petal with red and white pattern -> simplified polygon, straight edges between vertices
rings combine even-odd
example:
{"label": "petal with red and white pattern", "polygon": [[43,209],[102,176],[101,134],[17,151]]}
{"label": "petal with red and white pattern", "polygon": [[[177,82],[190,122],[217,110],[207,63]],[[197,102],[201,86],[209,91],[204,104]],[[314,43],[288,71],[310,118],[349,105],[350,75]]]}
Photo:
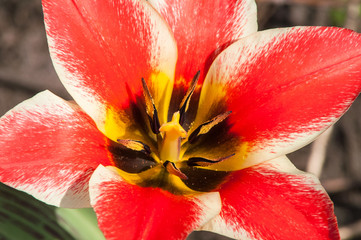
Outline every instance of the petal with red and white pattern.
{"label": "petal with red and white pattern", "polygon": [[188,196],[174,195],[158,188],[147,188],[141,187],[127,183],[115,170],[100,166],[95,171],[90,181],[90,196],[92,205],[97,215],[99,226],[107,239],[147,239],[151,240],[162,239],[185,239],[191,232],[207,222],[219,213],[221,205],[218,193],[207,193],[196,196]]}
{"label": "petal with red and white pattern", "polygon": [[10,186],[26,192],[47,203],[56,206],[74,208],[90,206],[88,184],[91,174],[99,164],[110,165],[106,146],[108,141],[102,133],[98,131],[92,119],[75,104],[66,101],[56,96],[49,91],[45,91],[23,102],[11,110],[0,119],[0,181]]}
{"label": "petal with red and white pattern", "polygon": [[149,2],[160,12],[167,22],[172,30],[177,42],[179,56],[176,69],[176,83],[181,84],[185,82],[190,82],[199,69],[201,73],[199,82],[202,82],[212,62],[219,53],[237,39],[247,36],[257,31],[257,8],[254,0],[222,0],[204,1],[184,0],[180,1],[176,0],[150,0]]}
{"label": "petal with red and white pattern", "polygon": [[[240,145],[248,148],[244,161],[232,162],[218,164],[217,169],[223,168],[241,169],[291,152],[307,144],[331,125],[347,110],[361,90],[361,34],[345,29],[321,27],[295,27],[297,28],[274,29],[256,33],[235,43],[221,53],[212,66],[203,86],[195,126],[225,111],[233,111],[229,118],[232,132],[240,137]],[[237,158],[242,160],[242,155]]]}
{"label": "petal with red and white pattern", "polygon": [[[114,112],[113,116],[120,116],[116,119],[110,121],[119,125],[130,120],[126,118],[124,111],[143,94],[141,78],[144,78],[150,89],[160,116],[161,123],[165,120],[173,86],[174,70],[177,57],[177,48],[173,37],[167,24],[148,2],[141,0],[106,0],[100,1],[92,0],[88,1],[68,0],[61,1],[43,0],[43,6],[46,29],[51,56],[56,70],[62,82],[77,103],[83,108],[86,113],[92,117],[101,131],[107,135],[106,126],[109,111]],[[112,129],[113,132],[119,129]]]}
{"label": "petal with red and white pattern", "polygon": [[333,209],[333,204],[315,176],[297,170],[289,160],[284,156],[249,168],[234,172],[228,182],[223,185],[219,191],[222,202],[222,209],[220,214],[200,229],[211,231],[237,239],[250,239],[256,240],[266,239],[293,240],[314,239],[326,239],[335,240],[340,239],[338,231],[336,218]]}

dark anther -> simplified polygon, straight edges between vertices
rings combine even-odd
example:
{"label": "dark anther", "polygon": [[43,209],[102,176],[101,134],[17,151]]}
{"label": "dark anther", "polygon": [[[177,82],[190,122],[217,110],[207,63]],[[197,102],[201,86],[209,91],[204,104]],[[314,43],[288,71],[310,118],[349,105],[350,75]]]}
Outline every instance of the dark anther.
{"label": "dark anther", "polygon": [[138,151],[142,152],[146,154],[150,154],[151,152],[151,150],[149,146],[145,144],[140,141],[134,140],[129,140],[117,139],[117,142],[126,148],[129,149],[136,151]]}
{"label": "dark anther", "polygon": [[148,115],[148,118],[152,132],[156,134],[159,134],[160,133],[159,129],[160,127],[160,123],[158,117],[158,115],[156,109],[154,111],[153,118]]}
{"label": "dark anther", "polygon": [[200,135],[198,135],[200,131],[203,124],[201,125],[189,135],[188,140],[189,143],[193,144],[199,139]]}
{"label": "dark anther", "polygon": [[189,142],[192,144],[193,144],[198,140],[200,136],[209,132],[212,128],[226,119],[231,113],[231,111],[229,111],[222,114],[218,115],[212,119],[204,123],[199,126],[189,135],[188,142]]}
{"label": "dark anther", "polygon": [[196,166],[200,166],[204,167],[209,166],[213,164],[221,162],[235,155],[234,153],[228,156],[224,157],[214,160],[198,157],[193,157],[188,159],[187,161],[187,165],[192,167]]}
{"label": "dark anther", "polygon": [[148,87],[144,79],[145,78],[141,78],[142,82],[143,92],[145,100],[146,107],[146,111],[149,119],[151,130],[156,134],[161,133],[159,132],[160,124],[156,107],[155,106],[154,101],[151,95]]}
{"label": "dark anther", "polygon": [[185,114],[188,109],[190,100],[199,79],[200,73],[200,71],[198,71],[194,77],[188,89],[186,94],[181,103],[179,109],[180,114],[180,118],[179,123],[182,125],[184,122],[185,118]]}
{"label": "dark anther", "polygon": [[139,173],[147,170],[157,165],[157,162],[148,154],[143,151],[139,151],[123,146],[119,146],[116,142],[107,147],[111,154],[112,160],[117,168],[129,173]]}
{"label": "dark anther", "polygon": [[185,180],[189,178],[182,172],[177,168],[174,162],[166,161],[163,164],[163,165],[169,173],[179,177],[179,178]]}

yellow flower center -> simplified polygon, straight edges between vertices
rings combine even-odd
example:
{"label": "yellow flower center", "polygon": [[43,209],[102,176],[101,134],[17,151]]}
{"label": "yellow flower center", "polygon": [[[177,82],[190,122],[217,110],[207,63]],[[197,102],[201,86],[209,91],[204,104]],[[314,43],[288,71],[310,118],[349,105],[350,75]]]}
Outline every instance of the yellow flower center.
{"label": "yellow flower center", "polygon": [[[228,133],[229,125],[226,120],[231,113],[219,108],[216,113],[209,114],[212,118],[195,126],[194,121],[197,111],[196,102],[189,103],[196,88],[199,75],[198,71],[178,108],[173,114],[171,121],[160,124],[157,108],[150,91],[144,79],[142,79],[143,93],[143,99],[138,103],[131,104],[140,114],[136,115],[141,124],[132,126],[131,134],[122,136],[135,136],[137,140],[115,137],[114,131],[110,131],[112,135],[111,139],[116,139],[117,143],[110,141],[109,151],[115,167],[114,169],[128,182],[144,187],[158,187],[175,194],[195,194],[215,190],[226,178],[229,172],[221,171],[211,167],[234,156],[236,142],[235,137]],[[184,89],[180,89],[178,93],[184,93]],[[199,99],[199,95],[194,99]],[[139,138],[140,134],[144,135]]]}

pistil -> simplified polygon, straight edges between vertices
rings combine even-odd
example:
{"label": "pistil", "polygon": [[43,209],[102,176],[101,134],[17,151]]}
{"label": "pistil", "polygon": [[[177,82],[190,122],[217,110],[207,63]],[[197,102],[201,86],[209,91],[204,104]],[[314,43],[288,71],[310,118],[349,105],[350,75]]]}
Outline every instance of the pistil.
{"label": "pistil", "polygon": [[161,146],[160,153],[160,157],[163,162],[168,161],[172,162],[176,162],[179,161],[179,156],[181,144],[181,138],[185,138],[187,134],[187,133],[179,123],[180,116],[180,112],[175,112],[177,113],[174,113],[171,121],[162,125],[159,130],[159,131],[163,133],[163,140]]}

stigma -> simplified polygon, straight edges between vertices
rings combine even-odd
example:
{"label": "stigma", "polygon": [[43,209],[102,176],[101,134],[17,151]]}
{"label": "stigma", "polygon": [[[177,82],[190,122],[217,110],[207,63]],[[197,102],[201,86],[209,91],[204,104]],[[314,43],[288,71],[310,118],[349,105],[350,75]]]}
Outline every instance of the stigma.
{"label": "stigma", "polygon": [[180,115],[179,111],[178,111],[174,113],[171,121],[164,124],[159,128],[159,131],[163,134],[163,138],[160,149],[160,158],[162,162],[170,161],[171,162],[177,162],[180,160],[179,157],[181,145],[181,139],[186,137],[187,133],[179,123],[180,119]]}

